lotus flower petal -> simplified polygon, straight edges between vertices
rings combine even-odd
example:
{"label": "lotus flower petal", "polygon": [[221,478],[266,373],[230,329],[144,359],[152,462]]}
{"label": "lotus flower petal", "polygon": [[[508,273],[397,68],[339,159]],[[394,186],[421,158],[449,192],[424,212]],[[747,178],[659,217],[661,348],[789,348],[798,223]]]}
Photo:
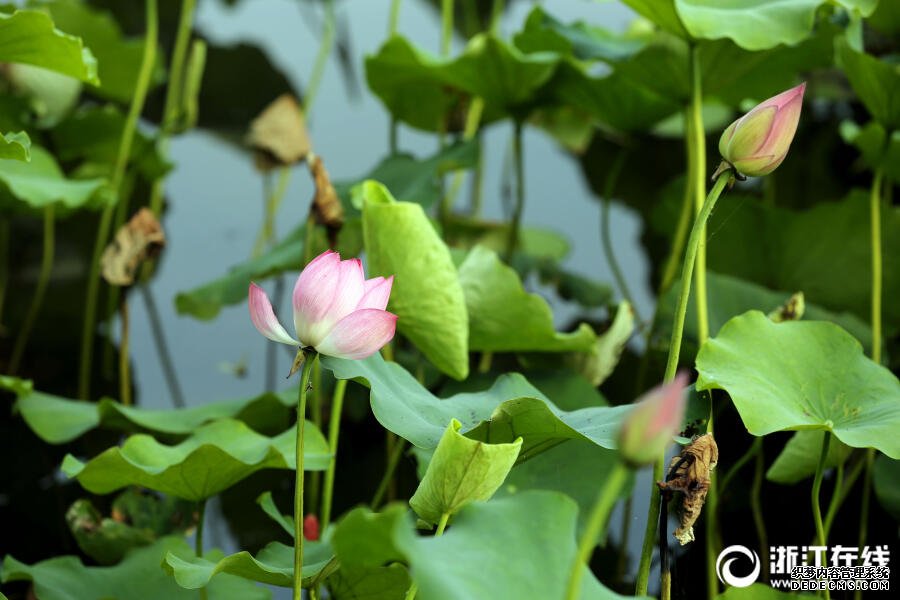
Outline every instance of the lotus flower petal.
{"label": "lotus flower petal", "polygon": [[680,429],[686,409],[686,399],[683,391],[687,384],[687,376],[681,372],[672,382],[654,388],[635,401],[635,407],[623,421],[618,437],[619,450],[625,460],[635,466],[650,464],[672,443],[672,438]]}
{"label": "lotus flower petal", "polygon": [[338,253],[328,250],[315,258],[305,267],[298,278],[293,291],[292,300],[296,333],[304,342],[308,342],[308,330],[311,325],[321,320],[327,312],[339,289],[340,271],[340,257]]}
{"label": "lotus flower petal", "polygon": [[251,321],[260,333],[271,340],[294,346],[299,346],[300,342],[291,337],[280,323],[274,313],[271,303],[263,289],[251,282],[248,293]]}
{"label": "lotus flower petal", "polygon": [[323,354],[345,359],[361,359],[372,355],[391,340],[395,333],[397,316],[386,311],[372,308],[366,308],[355,311],[341,320],[335,326],[316,347],[317,351]]}
{"label": "lotus flower petal", "polygon": [[384,310],[387,306],[393,282],[393,275],[386,279],[383,277],[376,277],[365,282],[365,294],[356,309],[370,308]]}

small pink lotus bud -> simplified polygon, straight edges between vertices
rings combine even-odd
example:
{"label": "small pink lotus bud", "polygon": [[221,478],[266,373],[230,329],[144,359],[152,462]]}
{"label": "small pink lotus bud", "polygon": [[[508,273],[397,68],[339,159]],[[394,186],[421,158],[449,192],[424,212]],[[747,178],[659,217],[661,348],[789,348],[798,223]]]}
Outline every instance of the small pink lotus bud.
{"label": "small pink lotus bud", "polygon": [[317,541],[320,536],[320,524],[316,514],[307,514],[303,521],[303,538],[309,541]]}
{"label": "small pink lotus bud", "polygon": [[724,160],[731,164],[739,173],[750,176],[762,176],[770,173],[784,160],[797,128],[806,84],[802,83],[759,104],[729,126],[722,134],[719,144],[719,151]]}
{"label": "small pink lotus bud", "polygon": [[688,382],[686,374],[680,372],[672,382],[654,388],[635,401],[635,407],[625,418],[619,430],[618,439],[619,451],[626,462],[636,467],[654,462],[672,442],[672,438],[680,431],[686,408],[686,396],[684,392]]}

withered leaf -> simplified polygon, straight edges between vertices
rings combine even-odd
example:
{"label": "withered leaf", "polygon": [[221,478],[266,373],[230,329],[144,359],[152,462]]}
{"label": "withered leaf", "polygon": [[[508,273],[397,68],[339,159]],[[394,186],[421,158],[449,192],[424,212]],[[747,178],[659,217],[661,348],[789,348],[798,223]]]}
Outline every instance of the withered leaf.
{"label": "withered leaf", "polygon": [[256,167],[265,171],[281,166],[291,165],[304,160],[311,149],[311,144],[302,110],[296,99],[291,94],[283,94],[268,105],[258,117],[251,122],[249,131],[246,137],[246,143],[255,149]]}
{"label": "withered leaf", "polygon": [[333,230],[340,229],[344,221],[344,210],[339,198],[331,182],[320,156],[315,156],[309,161],[309,167],[315,183],[315,192],[312,207],[317,223]]}
{"label": "withered leaf", "polygon": [[666,501],[672,496],[675,506],[675,512],[680,524],[674,533],[674,537],[683,545],[695,540],[693,526],[700,516],[710,485],[710,473],[715,469],[718,459],[718,448],[712,434],[708,433],[693,439],[670,463],[666,481],[656,483],[662,491]]}
{"label": "withered leaf", "polygon": [[137,269],[144,260],[158,254],[165,242],[165,236],[160,224],[152,212],[146,208],[141,208],[130,220],[117,231],[113,240],[106,248],[101,258],[101,268],[104,279],[112,285],[127,286],[133,284]]}

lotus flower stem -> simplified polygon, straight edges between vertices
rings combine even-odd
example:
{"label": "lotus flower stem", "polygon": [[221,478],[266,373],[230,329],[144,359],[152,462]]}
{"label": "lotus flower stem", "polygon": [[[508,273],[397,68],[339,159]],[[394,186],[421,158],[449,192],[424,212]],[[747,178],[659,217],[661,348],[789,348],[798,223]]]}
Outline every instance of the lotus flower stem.
{"label": "lotus flower stem", "polygon": [[[695,261],[706,223],[721,193],[732,178],[731,170],[720,174],[716,180],[695,220],[688,241],[683,265],[679,296],[676,308],[664,380],[666,383],[674,380],[678,365],[688,300],[690,292]],[[660,495],[655,482],[662,480],[665,466],[665,456],[661,454],[654,466],[652,486],[645,532],[639,565],[636,586],[636,595],[646,595],[648,587],[650,565],[660,508]]]}
{"label": "lotus flower stem", "polygon": [[610,513],[620,494],[621,490],[628,478],[629,470],[622,461],[618,461],[612,472],[607,478],[592,508],[586,525],[578,544],[568,581],[565,600],[576,600],[580,597],[582,576],[588,567],[588,563],[598,539],[605,536],[606,526]]}
{"label": "lotus flower stem", "polygon": [[441,55],[446,56],[450,55],[454,23],[454,0],[441,0]]}
{"label": "lotus flower stem", "polygon": [[[311,394],[309,412],[313,423],[321,432],[323,423],[322,406],[322,378],[321,363],[317,360],[311,375]],[[309,505],[307,512],[314,515],[320,514],[320,497],[322,481],[322,475],[320,471],[312,471],[310,476],[307,496],[309,500]]]}
{"label": "lotus flower stem", "polygon": [[123,293],[119,293],[119,302],[120,324],[121,330],[119,348],[119,366],[120,401],[124,406],[132,406],[130,366],[129,360],[130,324],[127,295]]}
{"label": "lotus flower stem", "polygon": [[[821,546],[826,546],[826,537],[822,517],[819,498],[824,468],[827,456],[831,436],[831,432],[826,430],[823,438],[820,456],[817,465],[814,479],[812,487],[811,501],[817,537],[817,544]],[[830,594],[826,586],[824,591],[826,600],[830,599]]]}
{"label": "lotus flower stem", "polygon": [[[764,437],[760,436],[754,440],[753,447],[755,450],[755,462],[754,475],[751,488],[750,504],[760,549],[765,549],[769,547],[767,534],[762,509],[761,497],[762,485],[764,478],[765,465],[764,444]],[[762,561],[763,576],[767,581],[769,566],[768,561]],[[727,485],[722,487],[727,490]]]}
{"label": "lotus flower stem", "polygon": [[[684,185],[682,207],[669,255],[667,259],[659,289],[660,294],[666,292],[674,282],[683,252],[693,211],[693,191],[690,177],[686,175]],[[685,139],[687,162],[687,172],[692,174],[694,156],[690,149],[692,136],[690,132],[691,127],[690,111],[686,110],[684,115]],[[639,382],[639,389],[643,389],[643,382]]]}
{"label": "lotus flower stem", "polygon": [[[442,536],[448,523],[450,517],[450,513],[443,513],[441,516],[434,534],[435,539]],[[413,600],[416,596],[418,588],[417,582],[413,581],[410,586],[405,597],[405,600]]]}
{"label": "lotus flower stem", "polygon": [[402,0],[392,0],[390,10],[388,34],[390,36],[396,35],[398,31],[400,10],[402,4]]}
{"label": "lotus flower stem", "polygon": [[643,322],[636,309],[631,292],[617,260],[611,238],[609,212],[618,179],[627,156],[627,150],[623,149],[618,154],[607,174],[603,192],[601,208],[600,237],[605,258],[623,298],[628,301],[635,313],[636,321]]}
{"label": "lotus flower stem", "polygon": [[506,262],[510,262],[519,243],[520,232],[525,200],[522,138],[523,126],[520,120],[515,121],[512,148],[513,152],[513,165],[516,181],[516,192],[515,201],[510,228],[510,233],[506,253]]}
{"label": "lotus flower stem", "polygon": [[384,474],[374,495],[371,504],[372,509],[375,510],[380,506],[387,491],[389,483],[392,479],[397,466],[406,446],[406,441],[400,437],[393,443]]}
{"label": "lotus flower stem", "polygon": [[7,371],[11,374],[16,373],[28,342],[31,332],[41,308],[48,284],[53,265],[55,250],[55,221],[54,208],[52,204],[44,208],[43,223],[43,242],[42,259],[36,288],[30,305],[16,340]]}
{"label": "lotus flower stem", "polygon": [[499,26],[504,10],[504,0],[493,0],[490,24],[490,31],[494,34],[499,34]]}
{"label": "lotus flower stem", "polygon": [[336,380],[332,401],[328,441],[331,458],[325,476],[322,503],[322,513],[321,524],[323,532],[328,527],[331,518],[333,487],[336,469],[336,461],[344,396],[348,380]]}
{"label": "lotus flower stem", "polygon": [[311,372],[314,364],[318,359],[318,354],[307,354],[302,367],[297,414],[296,435],[296,470],[294,508],[294,563],[293,586],[293,600],[301,600],[304,541],[303,528],[304,514],[304,434],[306,417],[307,389],[309,385]]}
{"label": "lotus flower stem", "polygon": [[158,29],[157,0],[146,0],[146,32],[142,61],[129,110],[124,124],[115,166],[110,184],[116,202],[105,207],[101,216],[91,260],[88,278],[82,334],[78,389],[78,398],[87,399],[90,394],[90,380],[93,352],[94,331],[96,324],[96,309],[100,280],[100,257],[108,241],[113,214],[117,204],[124,203],[127,199],[120,197],[121,187],[129,157],[138,119],[143,109],[156,57]]}
{"label": "lotus flower stem", "polygon": [[[198,518],[195,536],[195,554],[198,558],[202,558],[204,550],[203,537],[205,519],[205,515],[207,500],[201,500],[198,504]],[[202,587],[199,591],[200,600],[207,600],[208,596],[206,587]]]}

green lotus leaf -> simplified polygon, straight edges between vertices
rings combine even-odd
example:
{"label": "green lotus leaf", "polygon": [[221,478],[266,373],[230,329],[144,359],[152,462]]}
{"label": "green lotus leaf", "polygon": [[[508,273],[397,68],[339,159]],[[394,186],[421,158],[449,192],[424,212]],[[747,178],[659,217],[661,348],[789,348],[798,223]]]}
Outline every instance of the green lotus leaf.
{"label": "green lotus leaf", "polygon": [[[812,430],[804,430],[795,432],[766,473],[766,478],[770,481],[783,484],[793,484],[815,475],[821,449],[824,432]],[[825,467],[831,468],[843,463],[850,455],[852,449],[838,440],[831,440],[826,458]]]}
{"label": "green lotus leaf", "polygon": [[639,14],[657,25],[662,29],[677,36],[684,38],[688,38],[689,36],[675,7],[675,0],[623,0],[625,4],[629,6]]}
{"label": "green lotus leaf", "polygon": [[372,568],[403,560],[403,555],[395,545],[393,539],[393,533],[398,525],[406,520],[409,507],[398,502],[385,507],[381,512],[376,513],[365,507],[358,507],[347,513],[335,527],[331,540],[334,551],[342,567]]}
{"label": "green lotus leaf", "polygon": [[[129,437],[121,447],[112,447],[84,464],[69,453],[63,461],[62,470],[68,477],[77,478],[84,488],[94,493],[105,494],[130,485],[138,485],[189,500],[200,501],[212,497],[253,473],[266,468],[295,469],[295,432],[292,428],[273,438],[256,433],[243,423],[232,419],[221,419],[197,428],[194,434],[175,446],[162,445],[149,435],[139,434]],[[307,422],[305,432],[305,470],[323,470],[327,468],[330,456],[325,438],[313,424]]]}
{"label": "green lotus leaf", "polygon": [[[193,552],[182,536],[163,537],[152,545],[132,551],[118,565],[106,567],[85,566],[77,556],[55,557],[30,566],[8,556],[4,559],[0,579],[4,583],[19,581],[33,581],[35,597],[41,600],[67,600],[95,598],[123,600],[145,600],[149,598],[164,598],[174,600],[196,600],[197,592],[181,588],[160,566],[166,556],[175,556],[187,561],[193,556]],[[245,579],[222,573],[214,578],[207,589],[209,600],[267,600],[271,598],[271,592]],[[211,552],[206,555],[214,561],[222,553]]]}
{"label": "green lotus leaf", "polygon": [[[462,598],[490,598],[494,600],[518,600],[522,598],[563,598],[576,551],[576,534],[577,505],[559,492],[529,491],[507,498],[471,504],[458,513],[444,535],[437,537],[420,537],[409,525],[395,528],[394,542],[405,554],[421,596],[434,600],[448,600]],[[627,598],[605,588],[589,570],[583,575],[580,599],[585,600],[623,600]]]}
{"label": "green lotus leaf", "polygon": [[872,121],[861,128],[851,121],[843,121],[840,127],[840,132],[843,139],[857,148],[861,154],[862,162],[871,170],[882,169],[886,177],[895,181],[900,181],[900,131],[892,132],[889,139],[883,126],[876,121]]}
{"label": "green lotus leaf", "polygon": [[[220,574],[227,574],[245,579],[282,587],[291,587],[293,583],[293,569],[294,547],[272,541],[259,552],[256,557],[245,551],[223,557],[205,558],[180,555],[171,552],[165,555],[164,567],[181,587],[192,590],[202,588],[215,583],[215,577]],[[336,568],[330,547],[324,542],[306,541],[304,546],[303,583],[307,586],[315,577],[325,577]]]}
{"label": "green lotus leaf", "polygon": [[419,204],[396,201],[384,186],[373,181],[363,183],[363,229],[369,276],[395,276],[388,309],[398,316],[397,329],[415,344],[435,367],[454,378],[463,380],[468,374],[469,365],[468,344],[468,317],[462,287],[448,248],[433,227]]}
{"label": "green lotus leaf", "polygon": [[64,33],[55,28],[53,20],[47,13],[36,10],[18,10],[11,14],[0,13],[0,62],[23,63],[47,69],[93,84],[99,84],[96,59],[80,38]]}
{"label": "green lotus leaf", "polygon": [[11,132],[0,135],[0,159],[5,159],[18,160],[26,162],[30,161],[30,152],[31,142],[27,133],[23,131]]}
{"label": "green lotus leaf", "polygon": [[53,204],[61,211],[69,211],[82,208],[95,209],[101,208],[112,200],[112,195],[106,191],[106,178],[73,179],[66,177],[54,158],[48,151],[33,144],[30,148],[31,159],[28,163],[17,159],[0,159],[0,206],[9,206],[20,211],[23,207],[34,210],[40,210]]}
{"label": "green lotus leaf", "polygon": [[410,580],[407,569],[403,565],[393,564],[383,567],[362,568],[354,567],[348,567],[342,564],[340,569],[328,579],[326,583],[329,591],[329,597],[338,600],[404,600],[410,585]]}
{"label": "green lotus leaf", "polygon": [[728,392],[749,432],[757,436],[784,430],[824,429],[830,431],[845,445],[860,448],[874,447],[893,458],[900,458],[900,438],[896,434],[900,425],[900,381],[888,370],[864,356],[861,345],[848,333],[832,323],[809,321],[773,322],[760,312],[750,311],[729,321],[700,350],[696,363],[699,376],[696,385],[698,390],[722,389]]}
{"label": "green lotus leaf", "polygon": [[889,131],[900,129],[900,65],[886,61],[853,49],[844,37],[836,39],[835,45],[837,62],[842,68],[854,90],[873,118]]}
{"label": "green lotus leaf", "polygon": [[34,432],[45,441],[52,444],[66,443],[97,427],[125,431],[148,431],[175,436],[188,435],[203,425],[219,419],[232,418],[243,422],[255,430],[267,432],[282,431],[289,421],[290,409],[296,403],[296,389],[274,393],[265,393],[253,398],[215,402],[193,407],[170,410],[145,409],[125,406],[118,402],[105,398],[95,402],[73,400],[33,390],[32,382],[9,376],[0,376],[0,387],[16,394],[17,398],[14,408]]}
{"label": "green lotus leaf", "polygon": [[590,326],[584,323],[573,333],[559,333],[554,328],[552,311],[546,301],[538,295],[526,293],[516,271],[504,264],[495,253],[481,246],[474,246],[459,268],[459,279],[462,287],[469,316],[469,349],[474,350],[502,352],[507,351],[538,351],[543,352],[590,351],[598,338]]}
{"label": "green lotus leaf", "polygon": [[467,437],[490,443],[508,443],[522,436],[523,444],[519,459],[523,460],[567,439],[585,439],[605,448],[615,448],[616,433],[622,417],[632,408],[626,405],[613,407],[598,406],[571,411],[562,411],[519,374],[502,375],[489,390],[472,393],[461,393],[445,399],[438,398],[416,381],[412,375],[396,363],[387,363],[377,354],[366,359],[354,361],[322,356],[321,364],[340,379],[355,379],[371,388],[370,401],[374,415],[382,425],[420,448],[428,450],[436,448],[451,419],[459,420]]}

